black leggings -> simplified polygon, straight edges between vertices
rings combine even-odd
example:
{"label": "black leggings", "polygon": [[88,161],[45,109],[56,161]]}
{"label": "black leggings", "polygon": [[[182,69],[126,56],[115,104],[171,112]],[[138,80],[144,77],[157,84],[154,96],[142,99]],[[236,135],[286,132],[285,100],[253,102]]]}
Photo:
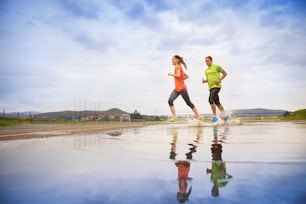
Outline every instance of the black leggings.
{"label": "black leggings", "polygon": [[192,109],[195,107],[193,103],[191,101],[188,94],[187,89],[184,89],[180,91],[179,92],[174,89],[171,94],[169,98],[168,103],[170,107],[174,105],[173,103],[176,98],[180,95],[181,95],[188,106]]}
{"label": "black leggings", "polygon": [[210,88],[209,103],[212,104],[217,104],[215,105],[220,106],[221,104],[219,100],[219,98],[218,94],[220,90],[220,88],[212,88],[211,90]]}

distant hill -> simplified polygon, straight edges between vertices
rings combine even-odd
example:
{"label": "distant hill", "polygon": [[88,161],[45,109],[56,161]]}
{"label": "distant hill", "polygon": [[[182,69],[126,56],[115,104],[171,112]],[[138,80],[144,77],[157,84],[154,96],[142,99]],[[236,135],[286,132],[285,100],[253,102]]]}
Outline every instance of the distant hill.
{"label": "distant hill", "polygon": [[289,111],[285,110],[281,110],[267,109],[257,108],[255,109],[240,109],[232,110],[232,114],[236,116],[276,116],[285,115],[286,113],[290,113]]}
{"label": "distant hill", "polygon": [[74,119],[87,117],[92,116],[100,115],[109,116],[109,115],[118,116],[124,114],[129,114],[129,113],[117,108],[114,108],[104,111],[82,110],[84,111],[67,111],[53,112],[41,113],[34,116],[34,119],[49,119],[53,120],[62,119],[70,119],[68,120]]}
{"label": "distant hill", "polygon": [[119,115],[124,114],[129,114],[129,113],[122,110],[118,108],[113,108],[111,109],[110,109],[106,111],[102,111],[102,113],[107,114],[115,114],[113,115],[121,114]]}

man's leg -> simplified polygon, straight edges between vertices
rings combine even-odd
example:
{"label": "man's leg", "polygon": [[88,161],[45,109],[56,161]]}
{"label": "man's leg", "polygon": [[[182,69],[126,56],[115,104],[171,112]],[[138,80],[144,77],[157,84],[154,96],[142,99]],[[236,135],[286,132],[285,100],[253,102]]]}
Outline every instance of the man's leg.
{"label": "man's leg", "polygon": [[213,104],[211,104],[211,109],[214,117],[215,115],[216,117],[216,106],[213,102]]}
{"label": "man's leg", "polygon": [[216,116],[216,108],[215,99],[216,89],[214,88],[212,89],[210,89],[209,102],[211,106],[211,111],[212,109],[213,116]]}
{"label": "man's leg", "polygon": [[211,106],[212,114],[213,114],[212,117],[211,122],[213,123],[217,121],[216,110],[215,96],[217,91],[217,89],[213,88],[211,90],[210,88],[209,102]]}
{"label": "man's leg", "polygon": [[224,111],[224,107],[220,104],[218,107],[218,108],[222,113]]}
{"label": "man's leg", "polygon": [[221,105],[218,94],[220,90],[220,89],[216,92],[214,100],[217,106],[221,113],[220,116],[223,120],[224,118],[225,123],[227,121],[229,116],[228,115],[225,111],[223,106]]}
{"label": "man's leg", "polygon": [[214,93],[213,99],[216,105],[221,112],[224,112],[224,108],[221,104],[220,102],[219,95],[218,95],[220,91],[219,87],[218,89],[215,90]]}

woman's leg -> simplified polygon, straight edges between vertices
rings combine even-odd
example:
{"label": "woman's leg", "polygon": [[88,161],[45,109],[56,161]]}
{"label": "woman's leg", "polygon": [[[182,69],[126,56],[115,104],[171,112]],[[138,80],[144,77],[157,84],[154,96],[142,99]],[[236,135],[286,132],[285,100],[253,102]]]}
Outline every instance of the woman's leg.
{"label": "woman's leg", "polygon": [[174,102],[174,101],[179,95],[179,93],[175,90],[173,90],[168,100],[168,104],[169,104],[172,116],[172,117],[175,121],[176,117],[176,114],[173,102]]}
{"label": "woman's leg", "polygon": [[186,103],[192,110],[196,117],[197,118],[199,118],[199,115],[197,110],[193,103],[191,101],[189,95],[187,91],[187,89],[185,89],[180,92],[180,93]]}

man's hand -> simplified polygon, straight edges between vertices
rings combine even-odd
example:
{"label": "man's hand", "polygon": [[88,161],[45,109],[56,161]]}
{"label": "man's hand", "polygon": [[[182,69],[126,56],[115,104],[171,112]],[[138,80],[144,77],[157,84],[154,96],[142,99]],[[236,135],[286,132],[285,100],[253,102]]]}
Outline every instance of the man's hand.
{"label": "man's hand", "polygon": [[221,82],[221,80],[216,80],[215,82],[218,86]]}
{"label": "man's hand", "polygon": [[208,81],[204,79],[202,79],[202,83],[207,83]]}

